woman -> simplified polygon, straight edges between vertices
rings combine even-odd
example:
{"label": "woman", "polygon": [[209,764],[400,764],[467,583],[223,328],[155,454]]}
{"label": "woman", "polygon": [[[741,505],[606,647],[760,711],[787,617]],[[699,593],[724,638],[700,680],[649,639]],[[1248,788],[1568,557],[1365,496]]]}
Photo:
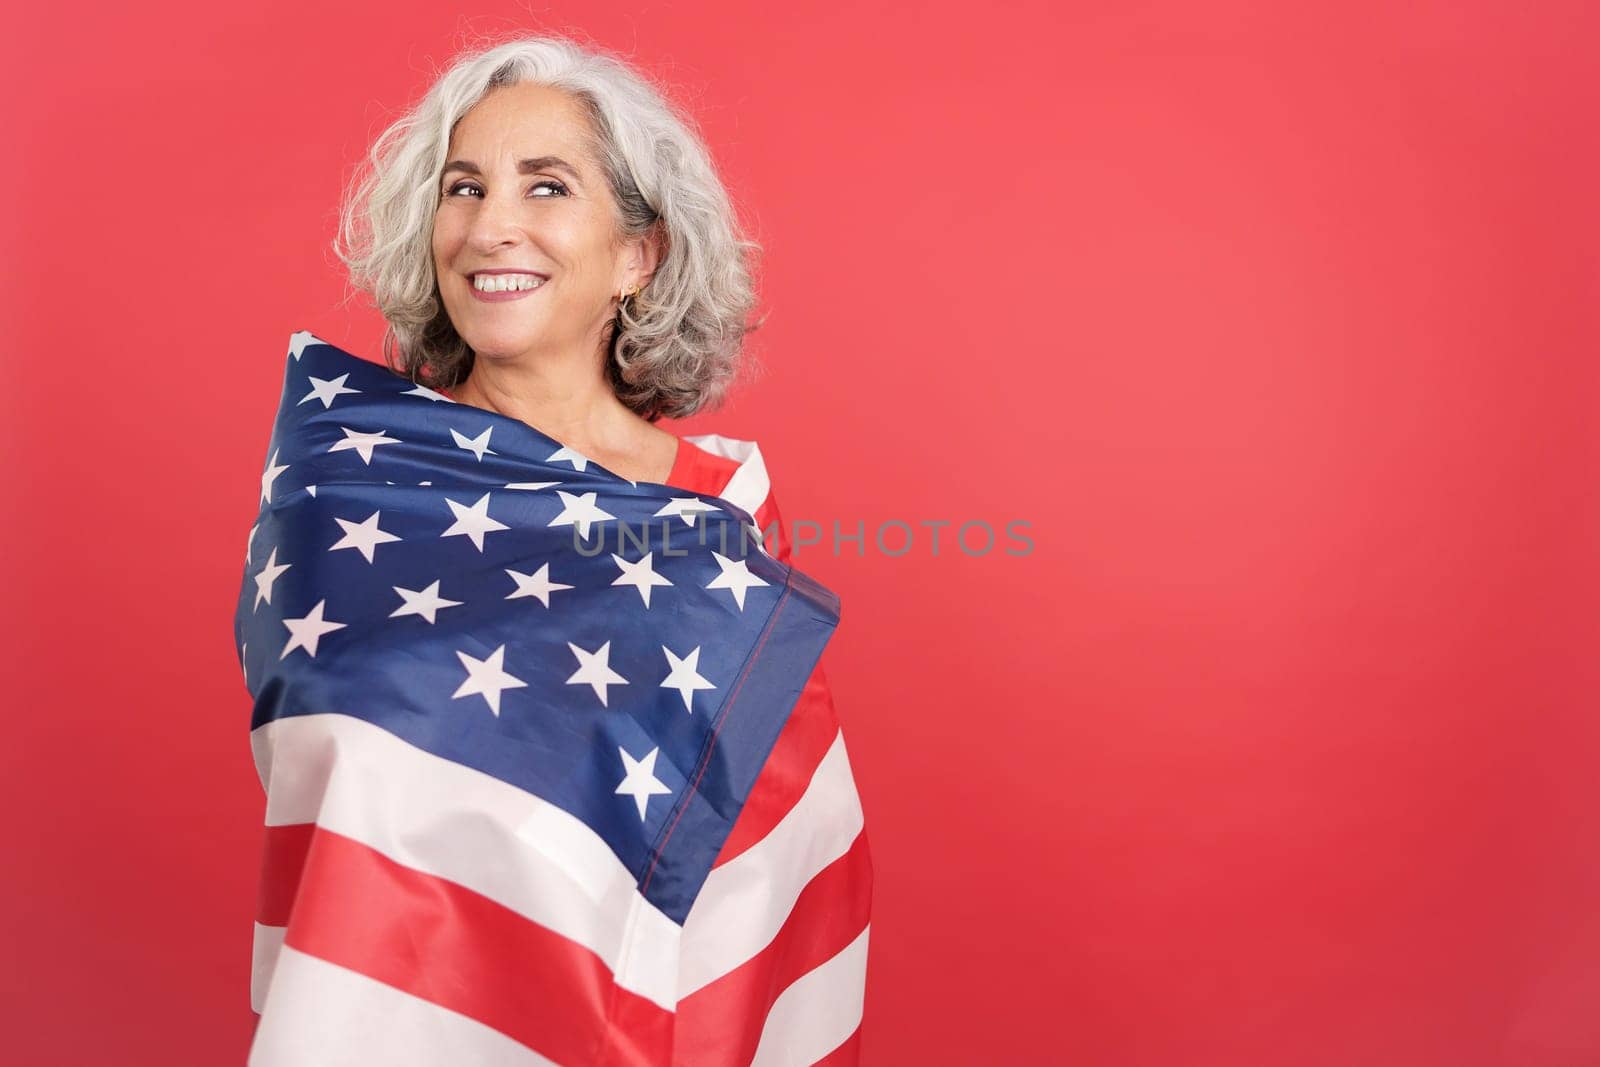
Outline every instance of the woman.
{"label": "woman", "polygon": [[[818,655],[837,618],[837,600],[793,569],[759,447],[713,434],[683,440],[655,423],[719,405],[736,373],[753,297],[730,204],[701,143],[654,89],[623,63],[557,38],[515,40],[459,59],[373,149],[371,171],[349,196],[336,249],[389,321],[384,372],[301,333],[293,342],[238,614],[241,663],[257,701],[252,740],[268,799],[268,833],[253,973],[254,1063],[854,1063],[858,1055],[872,872],[857,796]],[[560,628],[596,618],[659,647],[670,670],[604,660],[612,644]],[[527,610],[496,637],[445,627],[481,603],[451,590],[506,581],[517,589],[485,594],[483,611]],[[664,543],[598,558],[585,539],[630,515]],[[727,555],[702,547],[667,571],[680,518],[703,528],[715,516]],[[385,565],[443,572],[427,589],[407,589]],[[743,559],[725,543],[751,525],[767,537]],[[725,681],[710,668],[722,642],[734,649]],[[712,556],[722,572],[708,582],[684,578]],[[441,502],[455,521],[423,541]]]}

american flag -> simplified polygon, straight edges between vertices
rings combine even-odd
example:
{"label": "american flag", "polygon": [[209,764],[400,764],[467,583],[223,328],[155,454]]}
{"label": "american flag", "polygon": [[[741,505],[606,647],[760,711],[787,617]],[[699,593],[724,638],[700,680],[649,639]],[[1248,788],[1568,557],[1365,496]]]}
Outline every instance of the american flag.
{"label": "american flag", "polygon": [[754,443],[697,437],[740,463],[722,496],[621,478],[518,420],[458,403],[301,331],[292,337],[236,614],[236,645],[253,706],[251,745],[266,797],[266,828],[250,1000],[259,1017],[249,1061],[259,1067],[335,1064],[831,1064],[857,1061],[863,1003],[872,871],[855,783],[818,661],[838,622],[838,597],[763,548],[759,522],[777,515]]}

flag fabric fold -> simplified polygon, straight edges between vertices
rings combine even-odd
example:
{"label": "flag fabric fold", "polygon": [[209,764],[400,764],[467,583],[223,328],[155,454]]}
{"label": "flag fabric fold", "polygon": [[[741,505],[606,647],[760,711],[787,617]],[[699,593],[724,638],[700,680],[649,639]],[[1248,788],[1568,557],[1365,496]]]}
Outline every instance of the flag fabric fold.
{"label": "flag fabric fold", "polygon": [[[236,647],[252,703],[251,748],[266,796],[266,829],[250,1001],[260,1018],[250,1058],[259,1067],[343,1063],[672,1064],[678,1002],[750,956],[718,943],[766,937],[759,900],[741,900],[737,885],[762,863],[761,846],[712,871],[796,706],[815,706],[816,665],[840,618],[838,597],[765,550],[753,514],[725,497],[622,478],[518,420],[458,403],[301,331],[292,336],[235,618]],[[859,831],[859,808],[840,739],[814,769],[812,808],[831,824],[841,866]],[[826,1001],[827,972],[820,967],[792,983],[787,1010],[803,1028],[796,1004]],[[828,965],[864,967],[865,929],[848,944]],[[717,903],[689,917],[704,887],[722,880]],[[844,932],[837,910],[819,900],[811,908]]]}

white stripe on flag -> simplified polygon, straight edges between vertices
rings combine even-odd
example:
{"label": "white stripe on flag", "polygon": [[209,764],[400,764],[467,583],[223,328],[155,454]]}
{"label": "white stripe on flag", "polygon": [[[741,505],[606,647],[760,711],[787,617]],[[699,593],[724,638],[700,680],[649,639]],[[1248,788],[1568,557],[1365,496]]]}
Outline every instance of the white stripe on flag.
{"label": "white stripe on flag", "polygon": [[773,1004],[763,1028],[759,1046],[750,1067],[803,1067],[817,1062],[851,1036],[862,1020],[869,926],[833,958],[791,983]]}
{"label": "white stripe on flag", "polygon": [[[267,825],[315,824],[357,841],[410,868],[460,884],[593,951],[616,973],[617,984],[674,1011],[681,927],[638,893],[634,878],[601,837],[579,819],[549,802],[475,769],[429,754],[379,727],[352,716],[330,713],[291,716],[263,724],[251,733],[256,759],[268,779]],[[441,831],[440,812],[473,812]]]}
{"label": "white stripe on flag", "polygon": [[254,926],[252,949],[252,963],[250,993],[251,1008],[257,1015],[261,1013],[286,933],[286,928],[266,925],[256,922]]}
{"label": "white stripe on flag", "polygon": [[764,838],[735,857],[713,869],[687,916],[683,929],[683,955],[678,990],[680,1000],[751,959],[776,937],[804,888],[820,872],[848,851],[864,826],[863,814],[840,730],[797,803]]}
{"label": "white stripe on flag", "polygon": [[553,1062],[495,1030],[472,1019],[335,964],[329,963],[283,945],[278,965],[282,981],[275,982],[269,995],[270,1011],[263,1013],[247,1060],[250,1067],[433,1067],[440,1064],[471,1064],[477,1067],[553,1067]]}

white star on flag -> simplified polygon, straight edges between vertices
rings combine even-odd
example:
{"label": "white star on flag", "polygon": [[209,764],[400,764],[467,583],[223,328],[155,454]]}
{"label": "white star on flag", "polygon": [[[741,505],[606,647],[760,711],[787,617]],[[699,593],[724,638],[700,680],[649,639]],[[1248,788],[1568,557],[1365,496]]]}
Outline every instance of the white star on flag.
{"label": "white star on flag", "polygon": [[326,380],[308,375],[309,381],[313,383],[312,391],[304,396],[298,403],[303,403],[314,399],[323,402],[325,410],[331,407],[333,401],[338,395],[359,393],[360,390],[344,387],[344,383],[350,376],[346,373],[334,379]]}
{"label": "white star on flag", "polygon": [[245,561],[247,565],[251,562],[253,539],[260,523],[257,523],[252,525],[247,536],[247,540]]}
{"label": "white star on flag", "polygon": [[546,482],[529,482],[507,483],[505,488],[509,489],[528,490],[538,490],[561,484],[559,481],[548,481]]}
{"label": "white star on flag", "polygon": [[384,431],[368,432],[360,432],[341,426],[341,430],[346,434],[346,439],[336,443],[330,447],[329,452],[355,449],[366,464],[370,465],[374,448],[379,445],[402,442],[395,438],[388,437]]}
{"label": "white star on flag", "polygon": [[280,656],[280,660],[284,658],[297,647],[302,648],[313,658],[316,656],[320,639],[323,635],[344,627],[348,624],[325,621],[323,615],[326,601],[321,599],[307,616],[297,619],[283,619],[283,625],[291,632],[291,637]]}
{"label": "white star on flag", "polygon": [[546,458],[546,462],[559,461],[566,461],[572,463],[576,471],[581,472],[585,470],[588,460],[585,456],[565,446],[563,446]]}
{"label": "white star on flag", "polygon": [[646,553],[639,561],[630,562],[615,552],[610,556],[623,572],[610,584],[614,586],[623,585],[630,585],[637,588],[646,607],[650,607],[650,594],[653,586],[672,586],[672,582],[654,571],[652,563],[653,551]]}
{"label": "white star on flag", "polygon": [[597,651],[589,652],[568,641],[569,647],[580,662],[580,668],[567,680],[567,684],[590,684],[599,698],[603,706],[607,705],[607,684],[628,684],[626,679],[608,666],[610,641],[606,641]]}
{"label": "white star on flag", "polygon": [[765,586],[771,584],[749,572],[746,560],[731,560],[712,549],[712,553],[721,568],[721,573],[704,588],[711,589],[726,589],[731,592],[741,611],[745,605],[745,593],[750,587]]}
{"label": "white star on flag", "polygon": [[380,529],[378,525],[381,512],[376,510],[371,516],[359,523],[336,517],[335,521],[345,530],[345,536],[330,547],[329,551],[351,548],[358,549],[369,563],[373,562],[375,548],[377,544],[402,540],[398,536]]}
{"label": "white star on flag", "polygon": [[289,469],[289,465],[277,465],[277,460],[281,450],[275,450],[266,470],[262,473],[261,488],[261,496],[262,502],[270,502],[273,483],[282,472]]}
{"label": "white star on flag", "polygon": [[271,598],[272,586],[281,574],[293,565],[288,564],[276,565],[276,555],[277,549],[275,545],[265,566],[255,577],[257,588],[257,595],[252,610],[256,609],[263,600],[270,604]]}
{"label": "white star on flag", "polygon": [[548,523],[549,527],[568,525],[577,525],[580,538],[588,540],[590,523],[616,518],[596,505],[597,492],[592,491],[579,495],[556,489],[563,502],[563,511]]}
{"label": "white star on flag", "polygon": [[692,695],[694,691],[715,689],[717,687],[697,673],[698,659],[701,649],[697,646],[685,657],[679,658],[668,647],[663,645],[662,650],[666,656],[671,669],[668,677],[659,684],[661,688],[676,688],[682,697],[686,711],[692,714]]}
{"label": "white star on flag", "polygon": [[307,345],[326,343],[308,331],[301,330],[294,333],[290,338],[289,356],[299,362],[304,349]]}
{"label": "white star on flag", "polygon": [[480,462],[485,454],[499,454],[488,448],[488,442],[493,426],[486,428],[477,438],[468,438],[453,428],[450,431],[458,447],[473,453]]}
{"label": "white star on flag", "polygon": [[423,397],[435,401],[455,402],[450,398],[438,392],[420,384],[416,384],[412,389],[406,391],[400,395]]}
{"label": "white star on flag", "polygon": [[517,586],[515,591],[507,595],[506,600],[522,597],[537,597],[545,607],[549,607],[549,595],[552,591],[573,589],[571,585],[552,582],[549,577],[549,563],[543,563],[537,572],[526,574],[507,568],[506,573],[512,577]]}
{"label": "white star on flag", "polygon": [[645,820],[648,801],[651,795],[671,794],[671,789],[654,776],[653,771],[660,747],[653,748],[642,760],[636,760],[624,749],[619,746],[619,752],[624,762],[625,777],[615,790],[616,794],[633,796],[642,822]]}
{"label": "white star on flag", "polygon": [[451,696],[455,698],[476,694],[483,696],[497,718],[499,714],[501,692],[508,688],[525,687],[528,683],[511,675],[503,670],[505,647],[503,643],[485,659],[479,660],[459,649],[456,653],[468,672],[468,677]]}
{"label": "white star on flag", "polygon": [[695,497],[672,497],[669,503],[654,513],[655,517],[677,515],[682,517],[685,524],[692,526],[695,522],[694,516],[699,513],[722,510],[716,506]]}
{"label": "white star on flag", "polygon": [[409,590],[399,586],[392,587],[404,600],[403,605],[390,613],[390,618],[414,614],[424,617],[431,624],[436,623],[436,613],[439,609],[451,606],[458,606],[462,603],[441,598],[439,594],[441,580],[435,580],[431,585],[420,591]]}
{"label": "white star on flag", "polygon": [[446,497],[446,501],[455,516],[455,522],[440,536],[467,535],[479,551],[483,551],[484,535],[488,532],[511,529],[507,525],[489,517],[487,512],[490,494],[486,492],[470,508]]}

